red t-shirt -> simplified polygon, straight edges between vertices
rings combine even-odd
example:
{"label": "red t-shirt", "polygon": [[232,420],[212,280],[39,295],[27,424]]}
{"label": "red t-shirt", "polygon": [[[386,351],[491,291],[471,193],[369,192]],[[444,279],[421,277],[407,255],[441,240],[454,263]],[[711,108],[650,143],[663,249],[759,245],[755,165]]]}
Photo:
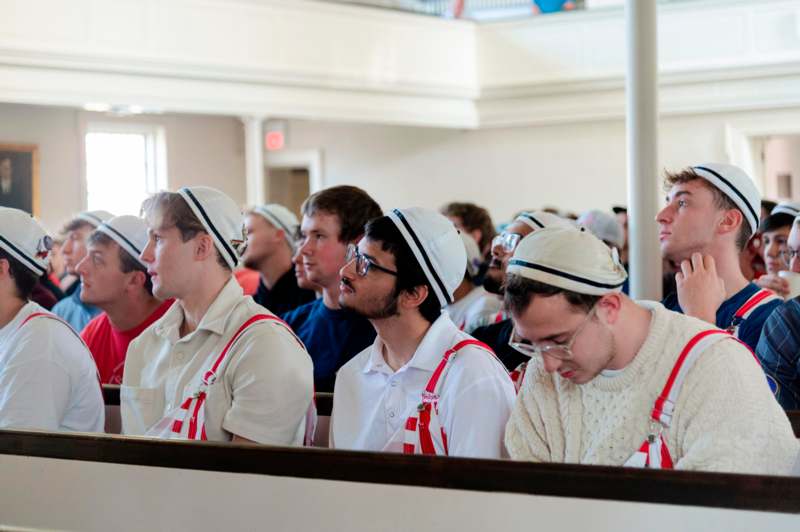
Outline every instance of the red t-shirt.
{"label": "red t-shirt", "polygon": [[168,300],[163,303],[143,322],[135,328],[125,331],[119,331],[113,327],[105,312],[92,319],[81,332],[81,336],[88,346],[96,362],[102,384],[121,384],[122,380],[125,359],[129,343],[148,327],[162,316],[169,308],[174,300]]}

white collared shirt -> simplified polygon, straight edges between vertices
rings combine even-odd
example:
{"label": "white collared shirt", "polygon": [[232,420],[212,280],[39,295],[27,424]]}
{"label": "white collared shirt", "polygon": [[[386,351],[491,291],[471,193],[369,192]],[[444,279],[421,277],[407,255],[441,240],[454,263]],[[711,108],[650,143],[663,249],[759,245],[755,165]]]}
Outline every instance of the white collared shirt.
{"label": "white collared shirt", "polygon": [[25,428],[85,432],[104,432],[104,404],[96,367],[90,352],[74,331],[60,320],[44,317],[36,317],[21,325],[33,313],[50,313],[34,302],[28,302],[7,325],[0,329],[0,428]]}
{"label": "white collared shirt", "polygon": [[[313,395],[313,371],[311,359],[292,334],[283,326],[271,321],[264,321],[251,326],[233,346],[226,360],[217,372],[220,378],[207,388],[205,419],[207,438],[212,441],[229,441],[233,434],[261,443],[280,445],[302,445],[305,428],[305,417]],[[121,392],[121,412],[124,435],[141,435],[175,409],[200,386],[203,375],[211,366],[233,334],[253,315],[271,313],[244,294],[232,276],[206,313],[195,331],[180,339],[179,330],[184,320],[183,308],[178,302],[131,343],[127,352]]]}
{"label": "white collared shirt", "polygon": [[490,293],[482,287],[476,287],[460,300],[445,307],[444,311],[449,314],[454,324],[460,329],[468,333],[470,333],[479,327],[494,323],[498,315],[502,311],[503,305],[502,300],[499,296]]}
{"label": "white collared shirt", "polygon": [[[421,394],[446,351],[461,341],[472,338],[457,328],[444,312],[431,326],[410,361],[395,373],[383,358],[383,344],[379,336],[373,344],[342,367],[337,374],[331,423],[330,446],[341,449],[389,451],[402,449],[405,422],[421,402]],[[438,409],[441,423],[447,435],[450,456],[498,458],[506,455],[503,444],[504,429],[515,400],[514,388],[506,370],[496,358],[480,348],[469,345],[458,352],[442,385]]]}

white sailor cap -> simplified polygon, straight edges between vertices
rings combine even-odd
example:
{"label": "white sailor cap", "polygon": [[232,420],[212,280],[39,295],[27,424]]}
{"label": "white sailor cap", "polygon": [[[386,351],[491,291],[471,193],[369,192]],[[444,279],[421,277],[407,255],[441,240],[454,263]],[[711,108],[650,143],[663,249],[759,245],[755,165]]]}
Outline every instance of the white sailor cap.
{"label": "white sailor cap", "polygon": [[787,214],[796,217],[800,214],[800,203],[796,202],[781,202],[772,209],[770,215],[781,214]]}
{"label": "white sailor cap", "polygon": [[466,251],[458,232],[451,221],[441,214],[432,210],[414,207],[405,209],[395,209],[387,214],[397,227],[415,256],[442,307],[452,303],[454,291],[463,280],[467,263]]}
{"label": "white sailor cap", "polygon": [[620,292],[627,277],[627,273],[621,263],[616,248],[612,249],[588,231],[581,228],[551,227],[536,231],[522,239],[508,265],[507,274],[514,274],[552,286],[578,293],[592,295],[602,295],[615,292]]}
{"label": "white sailor cap", "polygon": [[732,165],[719,163],[708,163],[691,167],[695,173],[709,182],[729,198],[740,210],[749,224],[753,233],[757,232],[760,219],[761,201],[761,194],[752,179],[740,168]]}
{"label": "white sailor cap", "polygon": [[458,232],[461,238],[465,249],[467,262],[466,271],[470,277],[474,278],[479,273],[481,265],[483,262],[483,257],[477,243],[474,238],[463,232]]}
{"label": "white sailor cap", "polygon": [[52,247],[52,240],[38,221],[33,218],[29,213],[18,209],[4,207],[0,207],[0,247],[34,273],[40,276],[46,274],[48,270],[48,258],[49,252]]}
{"label": "white sailor cap", "polygon": [[279,204],[268,204],[254,207],[252,212],[261,216],[277,229],[283,230],[286,240],[294,250],[296,244],[295,239],[300,223],[296,215],[287,208]]}
{"label": "white sailor cap", "polygon": [[625,242],[624,230],[615,217],[608,213],[598,210],[591,210],[582,214],[577,220],[577,224],[584,227],[604,242],[608,242],[617,247],[622,248]]}
{"label": "white sailor cap", "polygon": [[75,218],[85,221],[90,224],[95,228],[99,227],[102,223],[107,221],[114,217],[112,213],[102,210],[96,210],[94,211],[85,211],[78,214]]}
{"label": "white sailor cap", "polygon": [[184,199],[212,238],[217,248],[229,267],[233,269],[238,265],[240,257],[240,249],[246,239],[244,228],[244,218],[241,210],[231,198],[219,190],[204,186],[193,186],[179,189],[178,192]]}
{"label": "white sailor cap", "polygon": [[530,227],[535,231],[550,226],[555,226],[572,227],[572,223],[568,220],[557,215],[542,211],[534,211],[530,212],[525,212],[520,214],[515,218],[514,222],[520,222],[524,223]]}
{"label": "white sailor cap", "polygon": [[140,258],[142,252],[148,241],[148,228],[146,222],[142,219],[138,217],[130,215],[123,215],[111,219],[98,226],[97,231],[104,233],[111,238],[122,248],[142,265],[148,267]]}

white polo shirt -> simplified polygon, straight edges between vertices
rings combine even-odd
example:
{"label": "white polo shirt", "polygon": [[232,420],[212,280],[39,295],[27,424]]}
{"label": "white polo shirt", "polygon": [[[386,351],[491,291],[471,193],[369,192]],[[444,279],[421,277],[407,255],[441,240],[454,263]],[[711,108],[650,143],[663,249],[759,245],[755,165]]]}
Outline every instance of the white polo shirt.
{"label": "white polo shirt", "polygon": [[[444,312],[431,326],[410,361],[395,373],[383,358],[383,344],[379,336],[372,345],[344,365],[337,374],[331,423],[330,446],[342,449],[382,451],[402,451],[405,422],[421,402],[421,394],[446,351],[461,341],[472,338],[457,328]],[[504,428],[515,402],[515,391],[507,371],[494,356],[474,346],[467,346],[457,353],[442,385],[438,409],[441,423],[446,433],[451,456],[494,458],[505,456],[503,441]]]}
{"label": "white polo shirt", "polygon": [[22,324],[30,315],[36,313],[51,314],[34,302],[28,302],[7,325],[0,329],[0,428],[24,428],[84,432],[104,432],[104,404],[96,366],[89,351],[76,333],[60,320],[38,316]]}
{"label": "white polo shirt", "polygon": [[448,313],[455,325],[460,329],[468,333],[470,333],[479,327],[494,323],[498,315],[503,310],[503,303],[501,298],[494,294],[489,293],[482,287],[476,287],[460,300],[447,306],[444,310]]}
{"label": "white polo shirt", "polygon": [[[286,445],[303,445],[305,417],[313,397],[313,367],[309,355],[285,327],[272,321],[263,321],[252,325],[233,346],[226,360],[217,372],[221,377],[208,387],[205,405],[205,424],[208,441],[230,441],[233,434],[265,444]],[[203,375],[211,366],[235,332],[253,315],[271,313],[244,294],[238,283],[231,277],[206,313],[195,331],[180,339],[179,330],[184,320],[183,308],[178,302],[130,344],[127,352],[121,392],[122,433],[129,435],[144,435],[148,429],[174,410],[200,386]]]}

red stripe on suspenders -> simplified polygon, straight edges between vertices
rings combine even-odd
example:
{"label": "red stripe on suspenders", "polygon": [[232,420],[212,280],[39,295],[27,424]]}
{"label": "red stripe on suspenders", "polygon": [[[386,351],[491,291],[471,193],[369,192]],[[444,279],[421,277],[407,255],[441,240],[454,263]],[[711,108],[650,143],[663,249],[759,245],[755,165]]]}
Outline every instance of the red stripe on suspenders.
{"label": "red stripe on suspenders", "polygon": [[673,367],[669,377],[660,395],[654,404],[654,408],[651,416],[654,420],[658,421],[664,405],[667,399],[677,377],[686,358],[694,347],[702,340],[710,335],[717,334],[730,334],[721,330],[706,330],[694,336],[684,348]]}
{"label": "red stripe on suspenders", "polygon": [[743,305],[739,308],[735,314],[735,317],[742,318],[749,312],[757,306],[765,299],[773,295],[771,291],[764,289],[762,289],[753,296]]}

